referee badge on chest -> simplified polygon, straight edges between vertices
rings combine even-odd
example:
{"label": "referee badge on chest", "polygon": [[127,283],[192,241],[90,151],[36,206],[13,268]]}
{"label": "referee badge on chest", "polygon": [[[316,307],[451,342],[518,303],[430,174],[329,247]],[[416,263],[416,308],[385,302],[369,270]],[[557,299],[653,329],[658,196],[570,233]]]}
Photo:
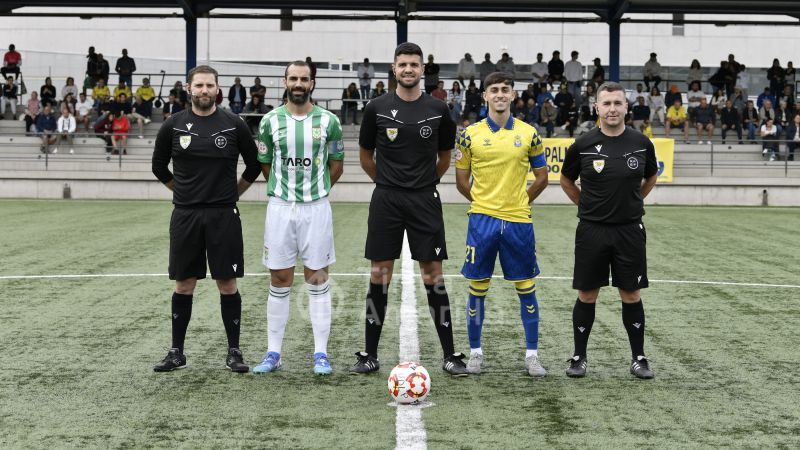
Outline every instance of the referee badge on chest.
{"label": "referee badge on chest", "polygon": [[594,160],[593,163],[594,170],[598,173],[601,173],[604,167],[605,161],[606,160]]}
{"label": "referee badge on chest", "polygon": [[183,135],[179,137],[179,142],[180,146],[184,149],[187,149],[190,144],[191,140],[191,136],[189,135]]}
{"label": "referee badge on chest", "polygon": [[387,128],[386,131],[386,135],[389,140],[393,142],[397,137],[398,135],[398,128]]}

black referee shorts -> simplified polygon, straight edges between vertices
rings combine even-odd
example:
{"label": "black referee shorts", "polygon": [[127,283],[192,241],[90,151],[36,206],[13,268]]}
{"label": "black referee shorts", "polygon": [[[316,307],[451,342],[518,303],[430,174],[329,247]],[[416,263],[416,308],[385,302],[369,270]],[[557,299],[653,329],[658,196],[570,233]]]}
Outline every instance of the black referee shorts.
{"label": "black referee shorts", "polygon": [[417,261],[439,261],[447,259],[447,255],[441,199],[438,192],[434,189],[422,191],[399,191],[376,187],[372,196],[369,209],[368,228],[365,250],[365,258],[374,261],[394,260],[401,256],[404,231],[408,234],[409,245],[412,258]]}
{"label": "black referee shorts", "polygon": [[602,224],[584,221],[580,221],[576,229],[575,246],[575,259],[573,281],[573,289],[588,291],[608,285],[609,266],[612,274],[612,286],[629,292],[648,287],[646,255],[646,231],[643,224],[639,222],[627,224]]}
{"label": "black referee shorts", "polygon": [[234,206],[217,208],[174,208],[170,224],[169,278],[175,280],[184,280],[190,278],[205,279],[207,262],[213,279],[223,279],[240,278],[244,276],[242,229],[238,208]]}

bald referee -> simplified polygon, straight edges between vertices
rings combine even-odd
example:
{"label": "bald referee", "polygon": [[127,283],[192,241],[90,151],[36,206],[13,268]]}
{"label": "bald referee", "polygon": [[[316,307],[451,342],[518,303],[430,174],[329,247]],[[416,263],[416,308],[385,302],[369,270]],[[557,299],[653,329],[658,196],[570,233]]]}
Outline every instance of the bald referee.
{"label": "bald referee", "polygon": [[[566,372],[569,377],[584,377],[587,369],[587,344],[595,316],[595,306],[601,286],[608,286],[609,267],[611,272],[613,286],[617,287],[622,301],[622,320],[628,335],[632,354],[630,372],[638,378],[649,379],[655,377],[644,354],[645,315],[639,290],[648,287],[646,259],[646,231],[642,221],[644,210],[643,200],[656,184],[658,167],[654,145],[647,137],[624,124],[627,107],[624,89],[619,83],[608,82],[598,88],[596,107],[601,125],[577,139],[565,155],[560,184],[567,195],[578,207],[579,224],[576,231],[573,288],[578,289],[578,297],[573,310],[574,353]],[[579,177],[581,181],[580,189],[575,182]]]}
{"label": "bald referee", "polygon": [[[215,101],[218,90],[216,70],[208,66],[199,66],[189,71],[188,78],[192,107],[170,116],[164,123],[157,136],[151,167],[155,176],[173,192],[174,208],[170,224],[169,278],[177,281],[171,302],[172,344],[166,357],[153,367],[157,373],[185,368],[184,341],[192,310],[193,293],[198,279],[205,278],[207,264],[220,292],[221,313],[228,342],[226,367],[234,372],[246,372],[250,369],[244,362],[239,346],[241,315],[241,300],[236,280],[244,275],[242,228],[236,201],[260,175],[260,165],[257,159],[257,148],[247,125],[236,115],[216,108]],[[247,167],[238,182],[236,172],[240,154]],[[167,168],[171,159],[174,173]]]}

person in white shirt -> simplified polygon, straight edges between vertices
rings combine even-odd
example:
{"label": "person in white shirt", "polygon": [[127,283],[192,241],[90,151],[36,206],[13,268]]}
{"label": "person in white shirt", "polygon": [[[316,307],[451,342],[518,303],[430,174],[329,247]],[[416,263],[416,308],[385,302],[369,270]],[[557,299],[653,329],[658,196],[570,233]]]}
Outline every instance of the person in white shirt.
{"label": "person in white shirt", "polygon": [[579,53],[573,50],[571,53],[571,60],[565,63],[564,70],[564,75],[568,84],[568,92],[572,95],[576,102],[576,106],[580,109],[581,93],[584,69],[582,65],[578,60]]}
{"label": "person in white shirt", "polygon": [[629,95],[627,100],[631,108],[638,103],[638,98],[640,97],[644,99],[646,105],[649,103],[649,95],[644,89],[643,85],[641,83],[637,83],[636,87],[636,91],[632,91]]}
{"label": "person in white shirt", "polygon": [[657,53],[650,53],[650,59],[644,64],[644,68],[643,72],[644,76],[643,79],[645,86],[648,91],[650,90],[650,81],[654,82],[654,87],[658,87],[659,83],[662,81],[661,76],[661,66],[657,59]]}
{"label": "person in white shirt", "polygon": [[366,104],[371,92],[371,81],[375,76],[374,67],[370,63],[369,59],[365,58],[362,65],[358,68],[357,72],[359,80],[360,92],[361,99],[364,99],[363,105],[366,106]]}
{"label": "person in white shirt", "polygon": [[760,135],[762,138],[762,148],[763,146],[762,154],[765,158],[769,158],[769,161],[773,161],[777,160],[778,148],[778,141],[779,137],[777,132],[777,128],[774,123],[774,119],[770,118],[760,127]]}
{"label": "person in white shirt", "polygon": [[74,78],[69,76],[66,80],[66,84],[62,87],[61,94],[61,98],[64,99],[66,98],[68,94],[72,94],[72,98],[74,99],[78,98],[78,89],[74,82]]}
{"label": "person in white shirt", "polygon": [[466,88],[465,80],[468,79],[470,83],[474,82],[476,75],[477,75],[475,62],[474,61],[469,53],[466,53],[464,58],[459,61],[457,72],[457,76],[458,80],[463,88]]}
{"label": "person in white shirt", "polygon": [[537,95],[547,89],[547,82],[549,75],[547,63],[543,62],[543,53],[537,53],[537,62],[532,65],[531,69],[534,86],[534,91]]}
{"label": "person in white shirt", "polygon": [[740,70],[737,74],[735,88],[741,89],[743,99],[748,99],[749,75],[744,64],[740,64]]}
{"label": "person in white shirt", "polygon": [[462,91],[458,82],[453,82],[452,89],[447,92],[447,102],[451,112],[451,117],[456,124],[460,124],[461,120],[463,104],[464,95]]}
{"label": "person in white shirt", "polygon": [[85,93],[80,92],[78,101],[75,106],[77,116],[75,121],[84,124],[85,131],[89,132],[89,126],[91,121],[90,116],[93,109],[94,104],[94,100],[88,98]]}
{"label": "person in white shirt", "polygon": [[[62,107],[61,111],[62,114],[57,121],[57,126],[56,130],[57,138],[56,145],[60,145],[65,140],[69,146],[69,153],[74,154],[73,144],[73,140],[76,129],[76,121],[74,116],[70,113],[69,109]],[[57,147],[53,149],[53,153],[57,153]]]}
{"label": "person in white shirt", "polygon": [[665,124],[665,105],[664,96],[662,96],[659,90],[655,85],[650,91],[648,106],[650,107],[650,122],[653,123],[653,119],[657,116],[661,125]]}

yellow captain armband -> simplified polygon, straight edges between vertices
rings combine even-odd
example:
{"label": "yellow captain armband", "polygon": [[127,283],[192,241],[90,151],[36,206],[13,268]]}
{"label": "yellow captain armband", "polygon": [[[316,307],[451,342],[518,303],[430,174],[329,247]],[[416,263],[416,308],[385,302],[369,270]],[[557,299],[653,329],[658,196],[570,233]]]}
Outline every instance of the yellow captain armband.
{"label": "yellow captain armband", "polygon": [[536,281],[536,277],[525,280],[517,281],[514,282],[518,294],[529,294],[537,290]]}
{"label": "yellow captain armband", "polygon": [[491,279],[486,279],[482,280],[469,280],[469,293],[477,297],[484,297],[487,295],[490,285]]}

